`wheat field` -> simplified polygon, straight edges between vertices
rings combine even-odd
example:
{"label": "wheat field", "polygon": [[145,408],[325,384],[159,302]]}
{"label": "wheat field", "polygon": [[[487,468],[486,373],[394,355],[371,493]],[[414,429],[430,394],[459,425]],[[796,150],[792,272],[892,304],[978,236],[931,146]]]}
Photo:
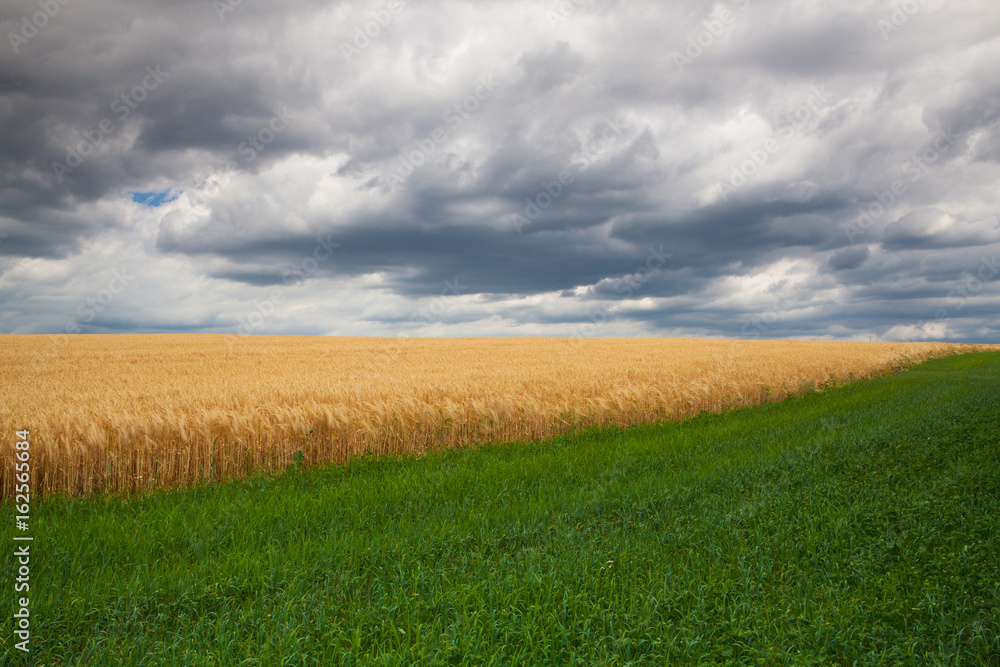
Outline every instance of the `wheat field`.
{"label": "wheat field", "polygon": [[308,465],[366,454],[417,455],[437,449],[493,441],[530,440],[593,425],[628,425],[759,403],[853,379],[869,377],[931,357],[988,348],[940,343],[877,343],[661,339],[481,338],[459,339],[201,335],[121,335],[11,336],[0,336],[3,451],[0,472],[3,498],[13,496],[15,431],[30,429],[32,490],[36,494],[126,493],[283,469],[296,460]]}

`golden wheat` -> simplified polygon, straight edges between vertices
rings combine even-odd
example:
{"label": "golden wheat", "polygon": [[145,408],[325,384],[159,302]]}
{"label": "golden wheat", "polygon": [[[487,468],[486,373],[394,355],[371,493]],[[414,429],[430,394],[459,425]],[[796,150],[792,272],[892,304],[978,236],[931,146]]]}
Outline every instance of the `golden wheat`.
{"label": "golden wheat", "polygon": [[32,491],[37,494],[123,492],[240,476],[254,471],[285,468],[301,450],[305,464],[342,460],[365,453],[402,455],[473,443],[533,439],[592,425],[627,425],[752,404],[826,384],[866,377],[933,356],[986,348],[936,343],[873,343],[659,339],[474,338],[470,339],[283,337],[188,335],[80,335],[72,336],[0,336],[3,452],[0,456],[0,487],[4,499],[13,496],[15,430],[31,430]]}

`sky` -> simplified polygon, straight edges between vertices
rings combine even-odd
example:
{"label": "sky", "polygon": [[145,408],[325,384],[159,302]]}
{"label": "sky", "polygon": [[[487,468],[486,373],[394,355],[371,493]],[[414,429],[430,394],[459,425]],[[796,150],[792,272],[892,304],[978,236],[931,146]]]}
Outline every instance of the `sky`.
{"label": "sky", "polygon": [[645,1],[639,0],[379,0],[374,2],[222,0],[6,0],[0,11],[0,333],[204,333],[393,336],[647,336],[761,339],[1000,342],[1000,124],[1000,9],[995,0],[812,1],[798,0]]}

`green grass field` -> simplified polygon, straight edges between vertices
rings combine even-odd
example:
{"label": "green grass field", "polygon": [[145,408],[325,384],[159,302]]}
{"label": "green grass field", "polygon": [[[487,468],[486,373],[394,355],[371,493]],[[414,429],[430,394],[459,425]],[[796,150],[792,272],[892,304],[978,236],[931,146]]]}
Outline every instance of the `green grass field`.
{"label": "green grass field", "polygon": [[[897,374],[761,407],[698,417],[683,423],[593,431],[536,443],[492,446],[401,460],[361,459],[351,464],[130,499],[34,501],[31,592],[33,665],[601,664],[796,664],[1000,665],[1000,354],[986,353],[935,360]],[[1,621],[4,664],[26,664],[14,647],[10,612]],[[3,591],[13,599],[14,560],[7,546],[2,563]],[[0,529],[0,540],[12,545],[12,517]]]}

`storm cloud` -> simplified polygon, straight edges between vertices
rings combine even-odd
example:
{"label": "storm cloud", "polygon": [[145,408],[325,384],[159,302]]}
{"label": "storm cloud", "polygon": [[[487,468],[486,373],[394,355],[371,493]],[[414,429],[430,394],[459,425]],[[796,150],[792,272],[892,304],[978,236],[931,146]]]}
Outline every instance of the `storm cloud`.
{"label": "storm cloud", "polygon": [[0,7],[0,309],[3,333],[158,331],[359,335],[615,335],[999,342],[1000,178],[1000,9],[991,0],[797,3],[789,0],[721,0],[717,3],[574,0],[531,2],[392,0],[365,2],[198,0],[146,3],[105,0],[16,0]]}

